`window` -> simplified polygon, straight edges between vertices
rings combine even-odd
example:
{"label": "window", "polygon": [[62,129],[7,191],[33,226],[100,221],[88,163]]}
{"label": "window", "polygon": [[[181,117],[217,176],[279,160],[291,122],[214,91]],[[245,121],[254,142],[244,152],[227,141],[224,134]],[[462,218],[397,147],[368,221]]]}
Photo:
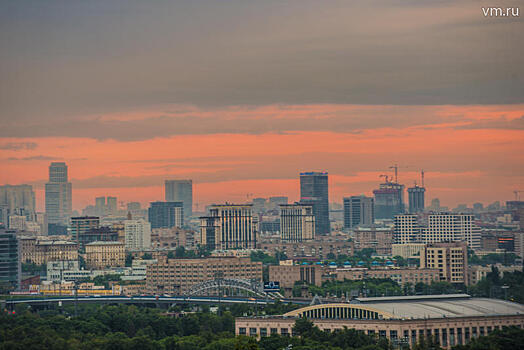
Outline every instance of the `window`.
{"label": "window", "polygon": [[246,328],[244,327],[240,327],[239,330],[239,335],[245,335],[246,333]]}
{"label": "window", "polygon": [[281,328],[281,335],[283,335],[288,336],[289,334],[288,328]]}
{"label": "window", "polygon": [[379,330],[379,336],[382,337],[386,337],[386,330]]}
{"label": "window", "polygon": [[267,332],[267,328],[260,328],[260,336],[262,337],[266,337],[268,335]]}
{"label": "window", "polygon": [[249,335],[252,336],[256,336],[257,334],[257,329],[255,328],[250,328],[249,331]]}
{"label": "window", "polygon": [[271,335],[278,334],[278,329],[276,328],[270,328],[270,333]]}

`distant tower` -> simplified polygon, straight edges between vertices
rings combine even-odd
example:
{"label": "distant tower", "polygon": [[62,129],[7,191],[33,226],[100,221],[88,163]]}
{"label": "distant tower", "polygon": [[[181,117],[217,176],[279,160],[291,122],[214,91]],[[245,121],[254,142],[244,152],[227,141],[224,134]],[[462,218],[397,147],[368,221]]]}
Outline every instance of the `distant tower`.
{"label": "distant tower", "polygon": [[165,180],[165,201],[170,202],[183,202],[183,207],[185,220],[189,222],[189,218],[192,216],[193,196],[193,191],[192,180]]}
{"label": "distant tower", "polygon": [[151,229],[161,228],[182,227],[184,223],[183,212],[183,202],[158,202],[151,202],[148,211],[149,222],[151,223]]}
{"label": "distant tower", "polygon": [[345,197],[343,200],[344,214],[344,228],[350,228],[354,227],[358,225],[366,225],[368,226],[373,224],[375,216],[374,211],[374,199],[370,197],[362,196],[353,196],[349,197]]}
{"label": "distant tower", "polygon": [[300,204],[313,205],[313,212],[315,216],[315,234],[326,235],[330,233],[329,208],[328,181],[328,172],[304,172],[300,174]]}
{"label": "distant tower", "polygon": [[408,189],[409,209],[409,213],[413,213],[412,214],[416,213],[423,212],[425,207],[425,188],[414,185],[416,186],[409,188]]}
{"label": "distant tower", "polygon": [[56,225],[67,225],[72,212],[72,184],[68,180],[68,168],[65,162],[52,162],[49,168],[49,181],[45,186],[45,205],[48,223]]}

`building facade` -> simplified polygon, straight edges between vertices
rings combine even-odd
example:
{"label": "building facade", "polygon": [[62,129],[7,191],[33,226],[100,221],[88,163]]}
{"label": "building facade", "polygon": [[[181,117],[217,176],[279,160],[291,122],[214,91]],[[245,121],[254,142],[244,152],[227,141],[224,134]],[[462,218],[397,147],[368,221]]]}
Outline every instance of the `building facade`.
{"label": "building facade", "polygon": [[362,196],[352,196],[350,197],[346,197],[343,199],[344,221],[344,228],[349,229],[359,225],[365,226],[369,226],[374,224],[375,215],[374,210],[374,199],[370,197]]}
{"label": "building facade", "polygon": [[21,269],[19,243],[15,231],[0,229],[0,283],[2,283],[2,289],[14,290],[20,288],[21,282]]}
{"label": "building facade", "polygon": [[392,256],[399,256],[405,259],[415,259],[413,258],[419,259],[422,251],[426,246],[424,243],[404,243],[400,244],[392,244]]}
{"label": "building facade", "polygon": [[145,249],[151,247],[151,224],[143,219],[136,220],[124,220],[125,243],[126,249],[131,250],[138,250]]}
{"label": "building facade", "polygon": [[184,223],[184,213],[183,202],[151,202],[148,211],[148,217],[151,224],[151,229],[161,228],[182,227]]}
{"label": "building facade", "polygon": [[151,294],[158,294],[171,293],[176,295],[187,293],[194,285],[217,278],[217,277],[250,280],[262,282],[262,262],[251,262],[250,258],[222,257],[209,257],[211,258],[191,259],[164,259],[155,264],[148,265],[146,281],[148,292]]}
{"label": "building facade", "polygon": [[96,216],[83,216],[81,217],[72,217],[70,221],[70,231],[72,240],[78,243],[82,236],[88,231],[94,229],[98,229],[100,225],[100,218]]}
{"label": "building facade", "polygon": [[0,186],[0,223],[3,223],[6,228],[8,225],[8,217],[11,215],[24,215],[27,220],[33,220],[35,213],[35,195],[31,185],[22,184],[24,185],[4,185]]}
{"label": "building facade", "polygon": [[457,241],[462,241],[467,242],[468,247],[474,250],[479,250],[481,247],[481,230],[474,222],[474,215],[470,214],[460,214],[439,213],[435,214],[430,214],[428,218],[428,228],[422,232],[424,243],[431,243]]}
{"label": "building facade", "polygon": [[97,242],[92,242],[85,245],[85,259],[87,267],[91,269],[103,269],[111,267],[121,267],[125,266],[125,244],[118,242],[111,242],[95,241]]}
{"label": "building facade", "polygon": [[405,208],[404,201],[404,185],[388,181],[379,185],[379,189],[374,190],[375,218],[378,219],[393,219],[396,215],[404,213]]}
{"label": "building facade", "polygon": [[201,244],[207,246],[210,250],[246,249],[254,249],[257,243],[258,225],[258,220],[256,216],[253,216],[251,204],[242,205],[228,204],[223,205],[214,205],[209,208],[209,216],[200,218],[201,240]]}
{"label": "building facade", "polygon": [[411,214],[404,214],[400,215],[396,215],[394,219],[394,228],[393,239],[394,243],[398,244],[402,244],[420,242],[421,238],[421,229],[419,224],[417,215]]}
{"label": "building facade", "polygon": [[188,221],[192,215],[193,199],[193,185],[192,180],[165,180],[165,201],[170,202],[182,202],[184,211],[184,218]]}
{"label": "building facade", "polygon": [[296,203],[298,204],[290,204],[280,205],[280,230],[282,242],[299,242],[313,240],[315,237],[315,217],[313,213],[313,206],[303,205]]}
{"label": "building facade", "polygon": [[420,187],[415,185],[415,186],[407,189],[408,195],[409,209],[409,213],[415,214],[416,213],[420,213],[424,211],[425,207],[425,193],[426,189],[424,187]]}
{"label": "building facade", "polygon": [[433,268],[439,270],[440,280],[452,283],[468,285],[468,276],[469,272],[468,263],[467,245],[463,242],[447,242],[443,243],[435,243],[427,245],[426,247],[422,249],[420,257],[420,268]]}
{"label": "building facade", "polygon": [[52,162],[49,168],[49,181],[45,186],[45,205],[48,223],[50,224],[67,225],[72,212],[72,184],[68,180],[68,168],[65,162]]}
{"label": "building facade", "polygon": [[374,250],[377,254],[382,255],[390,255],[393,241],[393,230],[389,228],[369,227],[357,227],[352,230],[355,251],[359,251],[366,248]]}
{"label": "building facade", "polygon": [[300,204],[312,205],[315,218],[315,233],[319,235],[326,235],[330,233],[329,203],[328,180],[328,172],[304,172],[300,174]]}

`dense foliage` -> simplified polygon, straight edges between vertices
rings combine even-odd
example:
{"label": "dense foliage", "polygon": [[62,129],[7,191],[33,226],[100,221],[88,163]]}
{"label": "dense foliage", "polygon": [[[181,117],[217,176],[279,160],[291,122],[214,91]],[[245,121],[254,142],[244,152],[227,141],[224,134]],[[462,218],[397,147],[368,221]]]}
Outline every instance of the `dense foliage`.
{"label": "dense foliage", "polygon": [[521,271],[509,272],[504,273],[503,277],[500,277],[498,269],[494,266],[491,272],[487,274],[487,276],[475,285],[470,288],[469,293],[474,296],[489,297],[509,300],[524,304],[524,272]]}

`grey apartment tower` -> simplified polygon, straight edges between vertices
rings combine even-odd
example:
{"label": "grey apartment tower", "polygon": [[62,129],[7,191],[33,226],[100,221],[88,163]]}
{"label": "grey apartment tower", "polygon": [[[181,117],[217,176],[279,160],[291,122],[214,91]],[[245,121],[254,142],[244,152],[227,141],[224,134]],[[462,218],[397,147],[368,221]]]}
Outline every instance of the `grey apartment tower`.
{"label": "grey apartment tower", "polygon": [[165,202],[182,202],[183,206],[184,216],[187,222],[189,221],[188,219],[192,216],[193,194],[192,180],[165,180]]}
{"label": "grey apartment tower", "polygon": [[344,221],[344,228],[348,229],[360,225],[364,225],[368,226],[373,224],[375,219],[374,208],[374,199],[370,197],[362,196],[352,196],[350,197],[346,197],[343,199]]}
{"label": "grey apartment tower", "polygon": [[424,211],[425,205],[425,191],[426,191],[424,187],[415,186],[407,189],[408,194],[409,208],[409,213],[419,213]]}
{"label": "grey apartment tower", "polygon": [[313,206],[313,211],[315,218],[315,234],[326,235],[330,233],[329,207],[328,184],[328,172],[304,172],[300,174],[300,204],[305,204]]}
{"label": "grey apartment tower", "polygon": [[67,226],[72,212],[72,184],[68,180],[68,168],[65,162],[53,162],[49,167],[49,182],[45,184],[45,206],[48,223],[50,227],[49,233],[52,234],[51,226],[55,225],[60,225]]}

